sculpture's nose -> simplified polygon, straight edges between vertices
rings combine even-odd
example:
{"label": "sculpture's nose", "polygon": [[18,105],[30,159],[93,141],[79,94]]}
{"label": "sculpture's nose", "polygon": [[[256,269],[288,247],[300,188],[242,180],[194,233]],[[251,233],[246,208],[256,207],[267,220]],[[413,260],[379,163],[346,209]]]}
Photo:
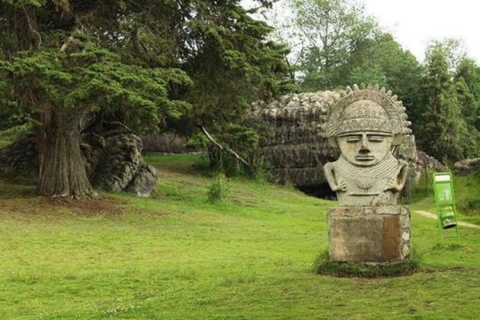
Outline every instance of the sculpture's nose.
{"label": "sculpture's nose", "polygon": [[366,135],[362,135],[361,141],[360,152],[361,153],[369,153],[370,151],[369,147],[369,143],[368,139]]}

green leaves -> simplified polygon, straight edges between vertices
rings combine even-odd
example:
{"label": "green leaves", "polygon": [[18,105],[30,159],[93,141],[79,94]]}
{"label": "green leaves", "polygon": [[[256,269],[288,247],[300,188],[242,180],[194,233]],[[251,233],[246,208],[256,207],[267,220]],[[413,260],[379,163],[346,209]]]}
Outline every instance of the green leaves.
{"label": "green leaves", "polygon": [[348,0],[293,0],[293,6],[296,12],[295,28],[299,30],[298,34],[302,44],[302,50],[299,57],[298,69],[301,73],[302,90],[311,91],[330,89],[339,85],[346,75],[341,71],[348,62],[350,55],[358,46],[362,42],[372,37],[376,31],[376,22],[365,14],[364,7]]}
{"label": "green leaves", "polygon": [[[269,41],[269,36],[273,29],[263,22],[255,20],[243,9],[238,0],[212,2],[207,0],[173,1],[168,0],[96,2],[77,2],[70,0],[24,0],[25,10],[10,0],[0,0],[0,61],[4,61],[4,74],[0,74],[0,83],[9,88],[3,100],[18,103],[18,111],[34,114],[50,108],[77,110],[110,121],[119,121],[140,132],[156,129],[163,130],[168,129],[190,134],[195,132],[200,124],[208,126],[213,133],[223,130],[227,125],[241,120],[250,102],[263,98],[268,99],[293,87],[285,57],[289,50],[285,46]],[[15,22],[8,17],[21,17]],[[264,6],[270,1],[261,1]]]}
{"label": "green leaves", "polygon": [[432,46],[427,56],[427,73],[425,91],[427,102],[426,108],[420,119],[422,124],[419,140],[427,152],[437,158],[451,164],[458,160],[473,156],[478,155],[478,143],[480,142],[478,132],[474,127],[469,126],[465,116],[462,112],[462,109],[472,102],[472,97],[468,87],[462,77],[455,80],[454,75],[450,72],[451,52],[448,46],[438,43]]}
{"label": "green leaves", "polygon": [[189,86],[191,81],[185,73],[178,69],[149,68],[137,65],[131,65],[122,63],[120,56],[106,50],[90,47],[82,52],[69,55],[62,52],[50,50],[31,54],[23,54],[11,61],[0,62],[0,71],[5,71],[5,77],[1,78],[4,87],[12,88],[6,93],[13,100],[21,101],[22,107],[27,110],[34,111],[45,108],[71,109],[84,113],[100,110],[106,114],[118,114],[125,123],[140,131],[149,130],[155,130],[159,125],[164,127],[168,117],[177,118],[188,108],[188,104],[184,102],[178,103],[169,99],[169,86],[174,85]]}

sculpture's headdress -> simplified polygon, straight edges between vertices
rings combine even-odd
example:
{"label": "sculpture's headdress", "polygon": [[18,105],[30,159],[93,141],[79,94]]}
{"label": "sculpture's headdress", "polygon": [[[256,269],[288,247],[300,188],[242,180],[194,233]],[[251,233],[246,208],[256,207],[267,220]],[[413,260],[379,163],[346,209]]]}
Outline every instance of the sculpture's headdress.
{"label": "sculpture's headdress", "polygon": [[407,119],[406,108],[403,106],[402,101],[397,100],[397,96],[392,96],[392,92],[377,86],[370,86],[361,85],[361,88],[354,84],[353,89],[349,87],[342,93],[340,97],[331,107],[329,111],[326,123],[321,127],[324,136],[328,138],[331,145],[336,147],[336,139],[339,135],[362,131],[370,131],[391,134],[394,136],[394,146],[401,143],[403,136],[411,134],[410,123]]}

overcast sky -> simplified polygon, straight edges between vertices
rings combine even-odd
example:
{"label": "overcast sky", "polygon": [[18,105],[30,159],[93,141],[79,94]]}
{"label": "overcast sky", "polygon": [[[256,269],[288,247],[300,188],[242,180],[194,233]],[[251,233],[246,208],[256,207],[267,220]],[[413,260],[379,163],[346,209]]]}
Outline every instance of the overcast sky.
{"label": "overcast sky", "polygon": [[420,61],[424,61],[424,55],[426,46],[429,40],[433,38],[437,38],[453,37],[462,38],[467,49],[468,55],[480,62],[480,1],[476,0],[457,0],[453,1],[441,0],[363,0],[366,6],[367,11],[376,17],[382,26],[386,28],[393,33],[397,40],[406,49],[410,50]]}
{"label": "overcast sky", "polygon": [[[429,40],[453,37],[462,39],[469,56],[476,59],[480,64],[480,0],[358,0],[357,1],[365,4],[367,13],[375,16],[380,25],[393,34],[398,42],[406,49],[411,51],[420,61],[424,61],[426,48]],[[248,7],[252,5],[253,0],[242,0],[242,3]]]}

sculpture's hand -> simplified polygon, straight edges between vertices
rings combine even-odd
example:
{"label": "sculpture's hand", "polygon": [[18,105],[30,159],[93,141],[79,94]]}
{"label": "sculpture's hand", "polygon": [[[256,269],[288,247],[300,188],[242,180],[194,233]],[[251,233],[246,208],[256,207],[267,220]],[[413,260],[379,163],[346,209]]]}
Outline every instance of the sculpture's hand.
{"label": "sculpture's hand", "polygon": [[334,191],[337,192],[346,192],[347,190],[347,185],[345,181],[344,180],[340,180]]}
{"label": "sculpture's hand", "polygon": [[382,191],[387,191],[391,190],[396,192],[400,192],[401,190],[401,186],[398,185],[396,179],[394,178],[389,178],[387,181],[387,185],[385,189]]}
{"label": "sculpture's hand", "polygon": [[400,166],[400,170],[397,176],[396,177],[392,177],[388,179],[386,188],[383,190],[386,191],[391,190],[395,192],[400,192],[403,188],[407,179],[408,168],[407,163],[403,161],[399,161]]}

